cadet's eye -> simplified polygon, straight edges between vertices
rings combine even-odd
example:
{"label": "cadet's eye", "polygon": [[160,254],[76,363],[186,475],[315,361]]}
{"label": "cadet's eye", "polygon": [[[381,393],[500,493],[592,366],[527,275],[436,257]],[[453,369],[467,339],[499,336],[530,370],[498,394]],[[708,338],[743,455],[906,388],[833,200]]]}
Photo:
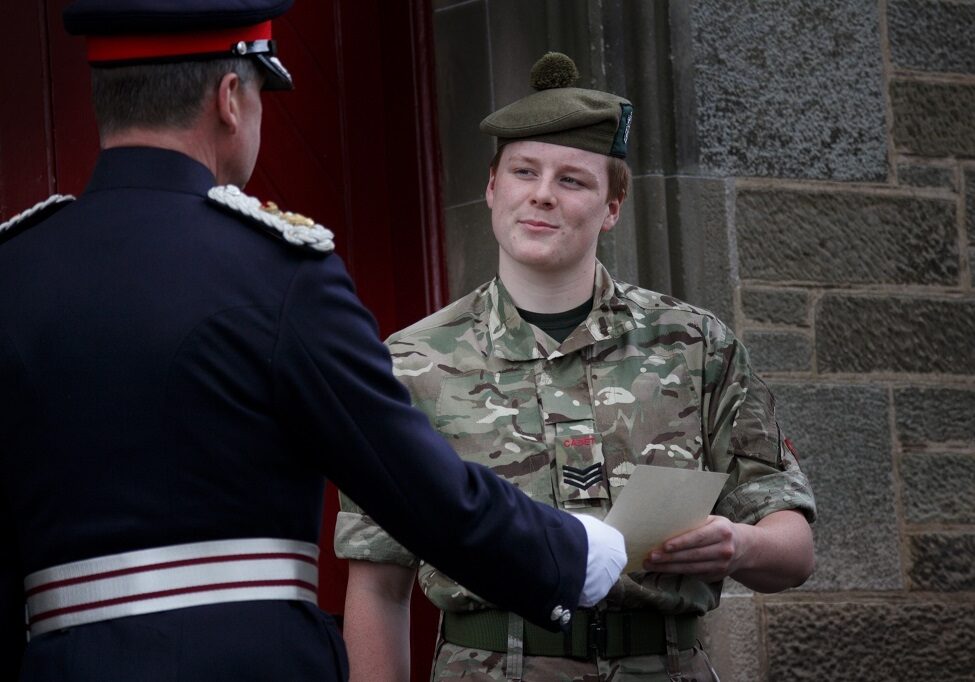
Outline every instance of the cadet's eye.
{"label": "cadet's eye", "polygon": [[585,184],[576,178],[569,176],[564,176],[561,181],[570,185],[581,187],[585,187]]}
{"label": "cadet's eye", "polygon": [[515,175],[524,176],[531,176],[535,174],[531,169],[525,168],[516,168],[512,170]]}

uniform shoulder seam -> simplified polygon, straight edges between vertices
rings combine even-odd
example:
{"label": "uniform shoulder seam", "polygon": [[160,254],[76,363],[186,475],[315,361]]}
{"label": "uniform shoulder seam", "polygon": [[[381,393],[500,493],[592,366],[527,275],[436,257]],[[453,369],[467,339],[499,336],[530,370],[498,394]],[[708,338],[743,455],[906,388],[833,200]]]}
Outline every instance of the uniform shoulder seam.
{"label": "uniform shoulder seam", "polygon": [[404,341],[415,335],[439,328],[447,327],[468,317],[475,312],[471,307],[471,303],[482,293],[482,286],[435,312],[405,328],[391,335],[386,341],[387,345],[400,341]]}
{"label": "uniform shoulder seam", "polygon": [[673,296],[622,282],[614,281],[617,291],[621,297],[645,311],[650,311],[663,309],[688,313],[717,320],[719,319],[713,312],[686,302]]}

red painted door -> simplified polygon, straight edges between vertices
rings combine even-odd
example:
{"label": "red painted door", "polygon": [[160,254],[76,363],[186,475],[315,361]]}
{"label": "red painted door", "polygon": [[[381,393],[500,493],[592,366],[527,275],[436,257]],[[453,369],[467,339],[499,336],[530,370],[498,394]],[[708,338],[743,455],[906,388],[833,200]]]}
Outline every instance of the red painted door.
{"label": "red painted door", "polygon": [[[445,269],[443,264],[432,57],[431,0],[412,0],[387,3],[376,0],[298,0],[291,12],[273,23],[282,59],[296,79],[296,91],[265,95],[262,152],[247,192],[313,218],[335,231],[337,248],[349,267],[361,299],[375,314],[384,337],[446,303]],[[0,62],[0,217],[5,219],[54,193],[81,193],[99,148],[89,100],[89,79],[82,40],[65,35],[59,15],[69,0],[4,1]],[[342,614],[347,567],[331,553],[331,540],[337,506],[334,488],[328,494],[323,519],[320,603],[329,613]],[[424,598],[414,595],[413,678],[426,679],[436,630],[436,613]]]}

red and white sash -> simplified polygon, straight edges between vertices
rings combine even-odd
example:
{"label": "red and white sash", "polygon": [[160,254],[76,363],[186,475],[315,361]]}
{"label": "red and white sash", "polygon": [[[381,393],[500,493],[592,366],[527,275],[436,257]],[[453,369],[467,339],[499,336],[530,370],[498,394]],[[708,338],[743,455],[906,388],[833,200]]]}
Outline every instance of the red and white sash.
{"label": "red and white sash", "polygon": [[317,603],[318,545],[292,540],[256,538],[203,542],[149,549],[79,561],[38,571],[25,577],[28,626],[32,637],[54,630],[115,618],[217,603],[260,600],[301,600]]}

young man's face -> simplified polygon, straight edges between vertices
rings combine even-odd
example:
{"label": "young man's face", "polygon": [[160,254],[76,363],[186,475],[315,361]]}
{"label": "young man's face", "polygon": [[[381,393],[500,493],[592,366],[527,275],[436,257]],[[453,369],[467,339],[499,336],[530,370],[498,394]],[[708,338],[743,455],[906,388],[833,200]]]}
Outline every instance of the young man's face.
{"label": "young man's face", "polygon": [[559,272],[595,259],[597,239],[600,232],[610,230],[619,218],[620,200],[607,200],[608,177],[607,156],[563,146],[531,141],[518,141],[504,147],[496,172],[491,173],[486,192],[487,205],[492,209],[492,227],[499,245],[502,266],[516,264],[543,271]]}

